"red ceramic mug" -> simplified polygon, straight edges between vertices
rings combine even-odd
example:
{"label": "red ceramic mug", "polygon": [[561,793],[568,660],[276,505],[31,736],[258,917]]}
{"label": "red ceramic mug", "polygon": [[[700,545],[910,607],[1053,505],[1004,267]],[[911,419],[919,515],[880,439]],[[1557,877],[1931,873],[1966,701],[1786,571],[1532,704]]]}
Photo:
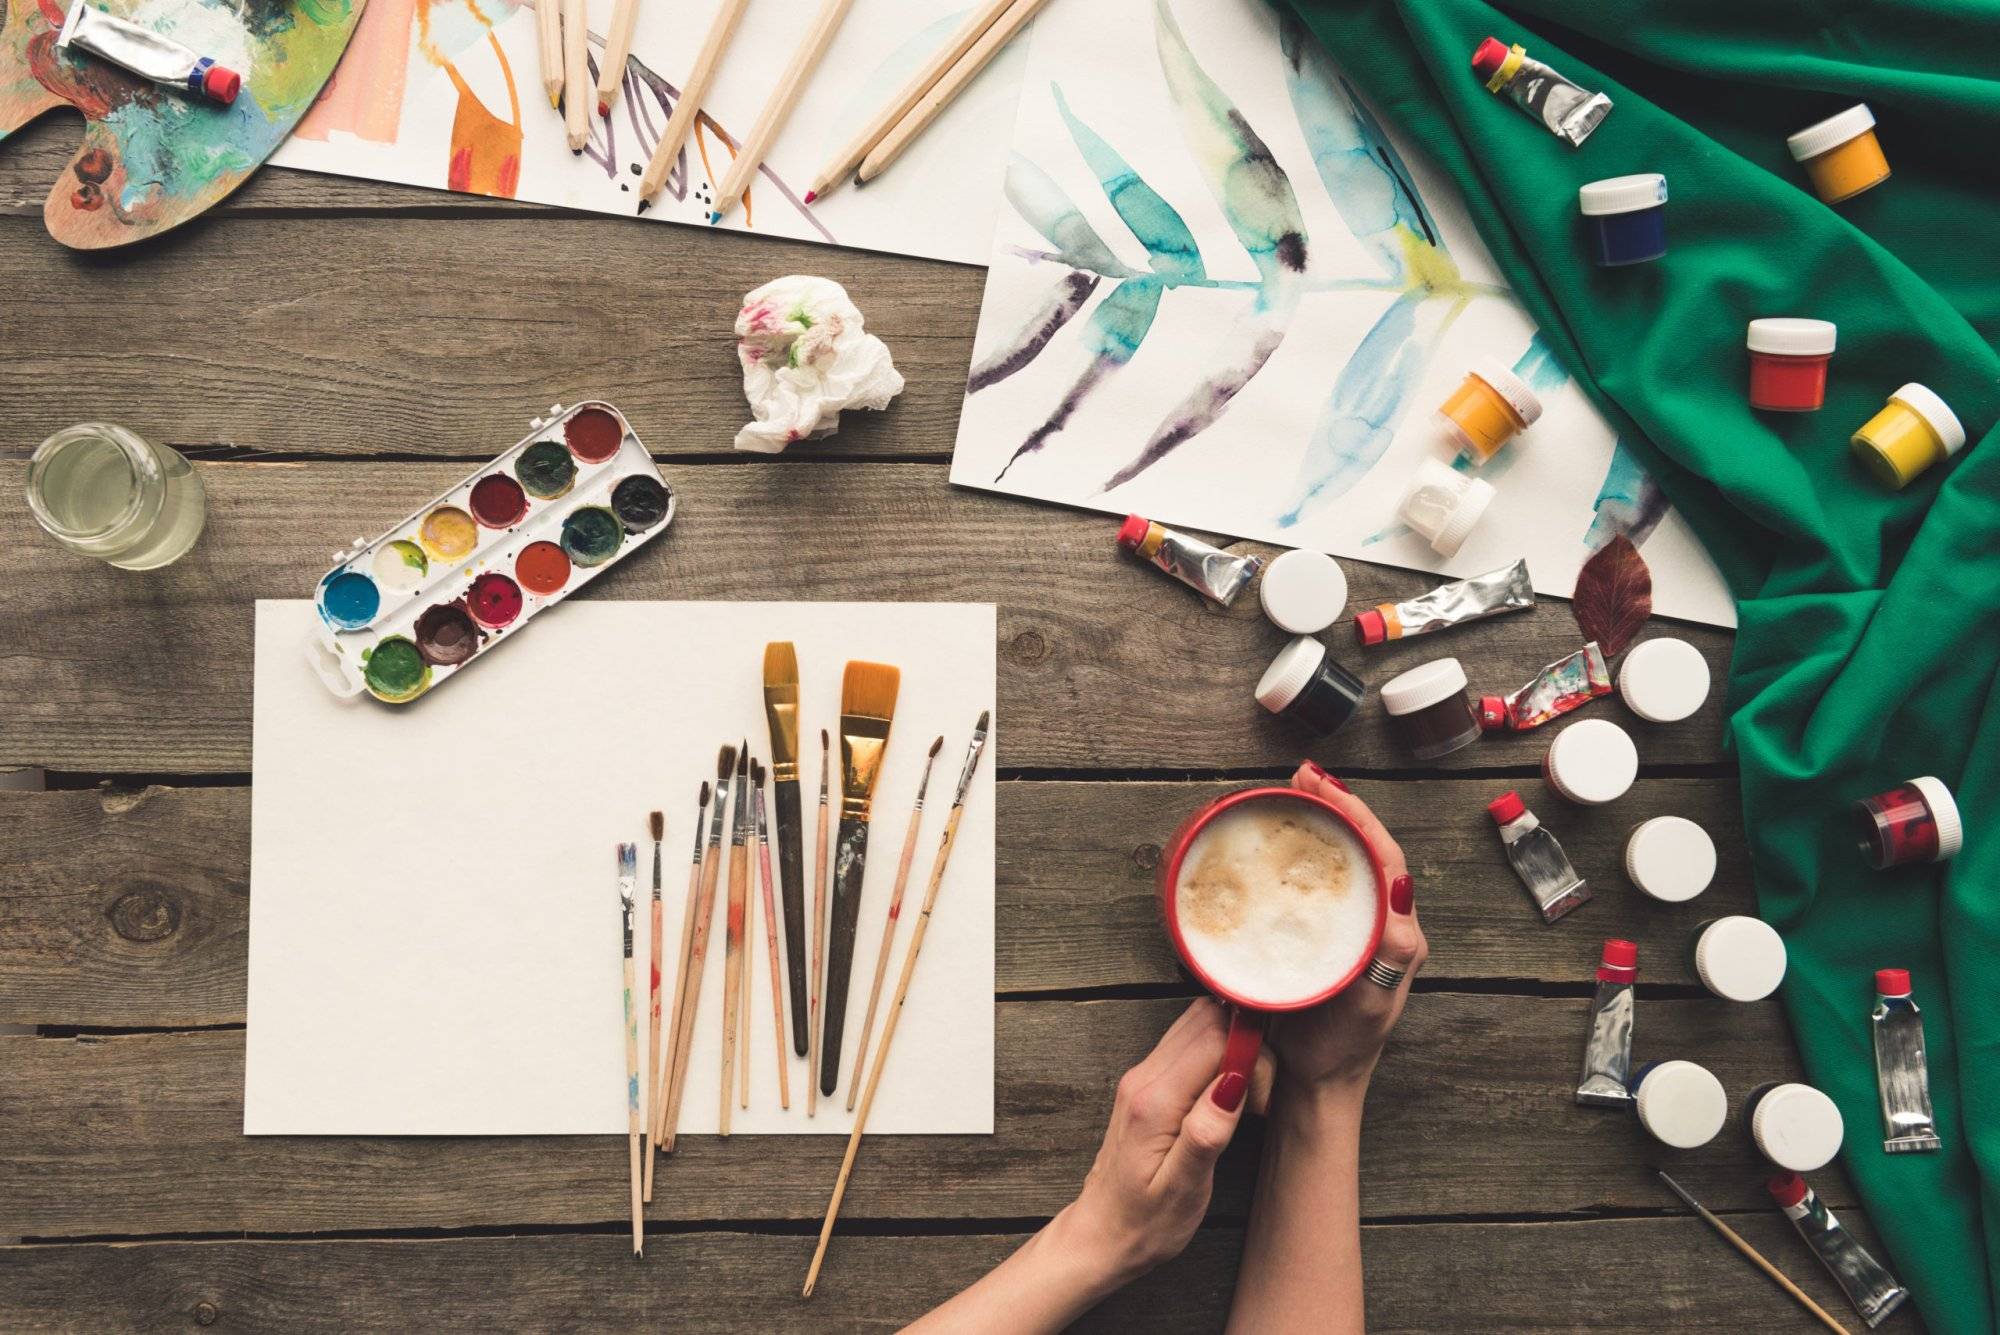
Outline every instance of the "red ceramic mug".
{"label": "red ceramic mug", "polygon": [[[1180,960],[1205,989],[1232,1006],[1224,1057],[1218,1075],[1234,1072],[1248,1080],[1261,1047],[1268,1020],[1273,1014],[1306,1010],[1332,999],[1360,977],[1379,946],[1387,915],[1387,876],[1382,863],[1354,821],[1333,804],[1314,794],[1288,787],[1258,787],[1228,793],[1192,813],[1176,832],[1160,865],[1158,888],[1166,930]],[[1368,941],[1346,972],[1311,994],[1284,1001],[1247,998],[1221,984],[1202,967],[1190,949],[1178,917],[1177,890],[1184,859],[1197,837],[1215,818],[1248,802],[1299,802],[1324,813],[1351,832],[1375,876],[1375,909]]]}

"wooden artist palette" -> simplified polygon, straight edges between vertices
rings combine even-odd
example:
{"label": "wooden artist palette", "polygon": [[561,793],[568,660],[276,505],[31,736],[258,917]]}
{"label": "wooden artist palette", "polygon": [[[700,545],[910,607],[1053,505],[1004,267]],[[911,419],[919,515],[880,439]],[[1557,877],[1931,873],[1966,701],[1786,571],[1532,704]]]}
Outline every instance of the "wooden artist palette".
{"label": "wooden artist palette", "polygon": [[241,185],[286,138],[315,101],[339,61],[363,9],[364,0],[116,0],[99,6],[165,33],[240,72],[244,81],[232,105],[219,105],[155,84],[79,50],[58,52],[55,43],[67,10],[64,0],[0,0],[0,139],[51,109],[73,105],[87,121],[82,144],[51,189],[43,210],[49,234],[68,247],[91,249],[120,246],[158,234],[199,215]]}
{"label": "wooden artist palette", "polygon": [[367,694],[389,703],[409,703],[487,653],[549,605],[559,602],[669,525],[677,499],[622,415],[608,403],[589,401],[561,410],[525,439],[370,542],[359,541],[319,580],[314,599],[320,622],[308,640],[307,656],[328,688],[344,698]]}

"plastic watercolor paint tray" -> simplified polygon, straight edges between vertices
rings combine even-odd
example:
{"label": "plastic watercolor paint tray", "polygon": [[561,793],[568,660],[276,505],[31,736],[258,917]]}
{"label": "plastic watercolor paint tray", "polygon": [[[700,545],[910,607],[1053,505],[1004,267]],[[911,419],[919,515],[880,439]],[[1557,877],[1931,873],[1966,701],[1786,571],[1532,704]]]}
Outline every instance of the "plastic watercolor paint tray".
{"label": "plastic watercolor paint tray", "polygon": [[608,403],[587,401],[564,410],[558,405],[538,430],[371,541],[358,541],[318,583],[315,599],[321,621],[309,638],[306,656],[329,689],[346,698],[366,693],[391,704],[413,701],[520,631],[540,610],[567,597],[671,524],[677,499],[621,413]]}

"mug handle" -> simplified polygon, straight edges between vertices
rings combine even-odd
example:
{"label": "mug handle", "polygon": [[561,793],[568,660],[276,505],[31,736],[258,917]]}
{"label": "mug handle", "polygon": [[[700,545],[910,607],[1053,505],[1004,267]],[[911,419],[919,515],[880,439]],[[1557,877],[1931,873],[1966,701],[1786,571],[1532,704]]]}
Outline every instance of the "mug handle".
{"label": "mug handle", "polygon": [[1224,1055],[1217,1076],[1234,1073],[1242,1076],[1247,1084],[1262,1046],[1268,1019],[1267,1013],[1232,1005]]}

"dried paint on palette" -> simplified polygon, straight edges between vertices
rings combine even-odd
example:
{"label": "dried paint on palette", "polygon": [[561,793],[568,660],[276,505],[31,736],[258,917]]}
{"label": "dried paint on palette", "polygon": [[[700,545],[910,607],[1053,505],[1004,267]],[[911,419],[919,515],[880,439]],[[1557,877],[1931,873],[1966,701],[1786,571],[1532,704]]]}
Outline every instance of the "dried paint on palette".
{"label": "dried paint on palette", "polygon": [[420,655],[426,662],[439,666],[455,666],[468,660],[479,647],[480,633],[463,605],[455,602],[431,606],[418,617],[413,628],[415,643]]}
{"label": "dried paint on palette", "polygon": [[400,703],[415,699],[427,689],[431,680],[431,669],[413,641],[401,636],[391,636],[380,641],[367,653],[363,672],[367,689],[377,697],[391,703]]}
{"label": "dried paint on palette", "polygon": [[616,554],[624,539],[623,526],[611,510],[599,506],[584,506],[571,513],[563,522],[561,536],[563,550],[575,565],[589,567],[602,564]]}
{"label": "dried paint on palette", "polygon": [[659,478],[645,474],[636,474],[622,480],[612,491],[610,506],[628,533],[641,533],[659,523],[666,515],[670,502],[671,491]]}
{"label": "dried paint on palette", "polygon": [[515,577],[523,589],[536,596],[547,596],[562,589],[570,577],[572,566],[569,558],[558,544],[546,541],[537,541],[523,548],[515,562]]}
{"label": "dried paint on palette", "polygon": [[565,439],[570,450],[580,460],[587,463],[601,463],[615,456],[623,436],[623,429],[617,418],[602,409],[584,408],[572,415],[564,424]]}
{"label": "dried paint on palette", "polygon": [[474,620],[480,625],[490,630],[503,629],[517,619],[525,605],[521,587],[507,576],[496,572],[487,572],[476,577],[467,593],[466,604]]}
{"label": "dried paint on palette", "polygon": [[546,500],[558,498],[569,491],[575,480],[577,471],[575,462],[568,449],[554,441],[538,441],[528,446],[518,457],[515,467],[516,475],[527,492],[536,498]]}

